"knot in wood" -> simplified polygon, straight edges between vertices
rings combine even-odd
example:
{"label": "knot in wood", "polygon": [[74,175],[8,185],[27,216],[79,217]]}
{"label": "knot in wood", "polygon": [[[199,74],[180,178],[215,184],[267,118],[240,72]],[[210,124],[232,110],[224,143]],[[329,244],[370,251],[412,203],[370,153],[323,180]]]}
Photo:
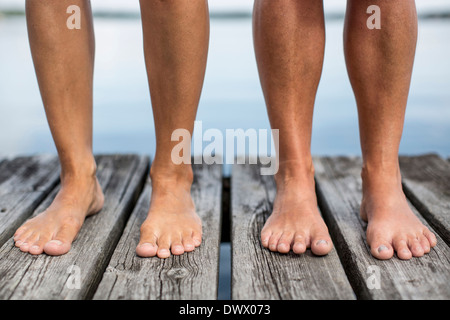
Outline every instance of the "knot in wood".
{"label": "knot in wood", "polygon": [[174,279],[181,279],[186,277],[189,273],[189,272],[186,268],[178,267],[179,268],[174,268],[170,269],[167,273],[167,276]]}

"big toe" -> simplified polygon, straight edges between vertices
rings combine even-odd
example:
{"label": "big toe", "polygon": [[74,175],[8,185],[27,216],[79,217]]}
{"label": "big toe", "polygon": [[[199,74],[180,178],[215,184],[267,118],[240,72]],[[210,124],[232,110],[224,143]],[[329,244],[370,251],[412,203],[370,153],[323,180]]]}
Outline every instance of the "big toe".
{"label": "big toe", "polygon": [[332,242],[328,235],[319,235],[321,236],[317,236],[312,240],[311,245],[311,251],[316,255],[322,256],[327,254],[331,251],[332,247]]}
{"label": "big toe", "polygon": [[144,225],[141,228],[141,236],[140,241],[136,248],[136,252],[138,256],[146,258],[147,257],[154,257],[158,251],[157,238],[156,234],[152,230],[147,228],[146,229]]}
{"label": "big toe", "polygon": [[45,244],[43,250],[46,254],[54,256],[62,255],[66,253],[70,250],[71,246],[71,243],[67,241],[59,240],[51,240]]}
{"label": "big toe", "polygon": [[382,260],[384,260],[392,258],[394,251],[389,241],[382,239],[377,239],[369,243],[371,250],[371,254],[376,258]]}
{"label": "big toe", "polygon": [[136,248],[136,253],[141,257],[153,257],[156,255],[158,247],[157,247],[155,243],[144,242],[146,243],[139,244]]}
{"label": "big toe", "polygon": [[319,239],[321,240],[316,240],[312,242],[311,246],[311,250],[315,255],[319,256],[323,256],[328,254],[331,250],[332,247],[333,249],[333,245],[330,239]]}

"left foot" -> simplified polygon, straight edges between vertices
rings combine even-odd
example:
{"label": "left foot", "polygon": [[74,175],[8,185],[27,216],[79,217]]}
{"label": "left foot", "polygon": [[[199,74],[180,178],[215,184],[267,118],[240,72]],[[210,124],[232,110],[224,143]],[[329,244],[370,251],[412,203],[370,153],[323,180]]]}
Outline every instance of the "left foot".
{"label": "left foot", "polygon": [[369,170],[366,168],[362,170],[363,190],[363,197],[361,205],[360,214],[363,220],[368,221],[367,232],[367,241],[371,249],[372,255],[379,259],[390,259],[393,255],[395,251],[400,259],[407,260],[413,257],[420,257],[429,252],[431,248],[435,246],[437,241],[435,235],[425,226],[421,222],[412,211],[403,192],[402,188],[400,171],[398,166],[392,170]]}

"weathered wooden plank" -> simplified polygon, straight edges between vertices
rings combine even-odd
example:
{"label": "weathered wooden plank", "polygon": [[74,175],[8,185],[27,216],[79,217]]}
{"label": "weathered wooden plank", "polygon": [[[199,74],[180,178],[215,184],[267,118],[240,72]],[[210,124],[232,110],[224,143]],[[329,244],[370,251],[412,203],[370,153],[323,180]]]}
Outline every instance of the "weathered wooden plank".
{"label": "weathered wooden plank", "polygon": [[[87,218],[70,252],[63,256],[51,257],[46,255],[34,256],[22,252],[15,247],[12,240],[7,241],[0,250],[0,299],[82,299],[91,297],[101,278],[116,244],[119,239],[127,218],[142,188],[148,169],[149,157],[128,155],[126,156],[101,156],[97,158],[98,170],[98,177],[105,194],[105,202],[104,207],[100,213],[94,216]],[[38,208],[35,213],[41,212],[50,204],[57,192],[57,187],[43,202]]]}
{"label": "weathered wooden plank", "polygon": [[151,191],[150,181],[148,181],[143,193],[130,219],[93,299],[128,299],[167,300],[200,299],[217,299],[217,294],[219,261],[221,198],[221,165],[194,165],[194,181],[191,191],[197,212],[202,219],[203,231],[203,241],[201,246],[194,251],[178,256],[172,256],[167,259],[151,258],[141,258],[136,255],[135,250],[139,240],[140,232],[139,228],[146,217],[150,203]]}
{"label": "weathered wooden plank", "polygon": [[59,166],[57,156],[40,155],[29,157],[19,157],[5,160],[1,163],[0,170],[0,246],[4,244],[14,233],[17,229],[33,212],[39,204],[52,190],[57,184],[59,180]]}
{"label": "weathered wooden plank", "polygon": [[[362,187],[360,175],[361,158],[335,157],[337,158],[314,158],[316,174],[317,192],[320,206],[333,238],[341,260],[358,297],[362,299],[450,299],[450,248],[438,237],[438,245],[428,254],[420,258],[414,258],[408,261],[402,261],[396,257],[384,261],[378,260],[371,256],[366,240],[365,232],[367,224],[360,219],[359,214],[360,202],[362,195]],[[379,270],[379,289],[375,286],[368,285],[368,281],[374,285],[378,282],[370,282],[375,279],[377,270]],[[425,225],[428,225],[413,206],[413,211]]]}
{"label": "weathered wooden plank", "polygon": [[400,157],[400,162],[403,181],[404,192],[413,204],[421,213],[434,229],[443,239],[450,246],[450,163],[434,154],[414,157]]}
{"label": "weathered wooden plank", "polygon": [[261,176],[258,165],[234,165],[232,175],[231,195],[232,203],[231,239],[232,249],[232,299],[260,299],[264,300],[275,299],[355,299],[354,294],[346,276],[335,249],[324,257],[314,256],[309,249],[305,254],[297,255],[293,253],[285,254],[275,253],[262,247],[260,240],[260,232],[267,218],[271,212],[276,189],[272,176]]}

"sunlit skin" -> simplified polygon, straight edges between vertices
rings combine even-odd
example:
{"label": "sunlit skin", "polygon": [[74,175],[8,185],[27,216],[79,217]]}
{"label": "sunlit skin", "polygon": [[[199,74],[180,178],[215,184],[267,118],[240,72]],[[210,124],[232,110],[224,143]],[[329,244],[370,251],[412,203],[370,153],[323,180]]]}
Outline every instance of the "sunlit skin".
{"label": "sunlit skin", "polygon": [[201,220],[196,213],[190,190],[193,179],[192,166],[187,164],[175,165],[171,157],[172,149],[179,142],[171,141],[172,132],[180,128],[188,130],[192,134],[205,73],[209,40],[209,22],[208,5],[206,0],[180,0],[158,1],[140,0],[144,37],[144,47],[156,132],[156,151],[150,174],[152,181],[152,197],[148,216],[141,228],[141,238],[136,250],[138,256],[168,258],[171,254],[179,255],[193,250],[201,244],[202,238]]}
{"label": "sunlit skin", "polygon": [[[15,244],[20,250],[34,254],[62,255],[68,252],[86,217],[100,211],[104,201],[101,189],[96,178],[96,167],[92,151],[92,92],[94,57],[94,35],[90,2],[86,0],[27,0],[26,5],[30,44],[40,89],[48,120],[61,164],[61,190],[49,208],[35,218],[28,221],[15,232]],[[147,0],[141,2],[145,54],[155,123],[157,149],[150,173],[152,180],[152,197],[148,217],[141,227],[141,240],[136,250],[138,255],[145,257],[157,256],[164,259],[172,254],[178,255],[193,250],[201,244],[202,232],[201,219],[197,216],[190,192],[193,177],[191,165],[174,165],[171,160],[171,134],[175,129],[184,128],[192,132],[205,72],[209,38],[209,22],[207,1],[172,0],[168,1]],[[81,10],[81,30],[69,30],[66,26],[66,21],[69,16],[66,12],[68,5],[78,5]]]}
{"label": "sunlit skin", "polygon": [[[100,211],[104,201],[103,194],[96,177],[96,166],[92,151],[92,93],[94,58],[94,37],[90,5],[88,1],[72,0],[68,1],[54,0],[43,1],[35,0],[27,0],[26,5],[27,23],[31,50],[43,102],[51,132],[57,149],[61,167],[61,188],[51,205],[42,213],[24,223],[14,234],[15,245],[25,252],[36,255],[44,252],[50,255],[60,255],[68,252],[86,217]],[[66,26],[67,15],[66,10],[69,5],[79,5],[82,24],[81,30],[69,30]]]}
{"label": "sunlit skin", "polygon": [[[381,10],[381,29],[368,29],[366,24],[369,16],[365,11],[374,1],[360,0],[348,0],[344,36],[345,54],[348,72],[358,107],[363,166],[361,175],[363,183],[363,197],[361,205],[361,218],[368,221],[367,240],[373,256],[379,259],[389,259],[396,253],[400,259],[424,256],[436,243],[436,237],[412,214],[402,190],[398,155],[415,52],[417,33],[417,18],[414,0],[396,1],[381,0],[376,2]],[[322,1],[296,0],[256,0],[254,10],[254,42],[260,77],[272,128],[280,129],[279,171],[275,178],[277,189],[273,212],[267,221],[261,233],[262,245],[273,251],[303,253],[308,247],[317,255],[326,255],[333,247],[327,228],[318,211],[314,183],[314,170],[311,158],[310,147],[314,102],[323,64],[325,33]]]}
{"label": "sunlit skin", "polygon": [[[366,27],[367,9],[372,1],[354,0],[348,2],[344,36],[345,52],[349,76],[358,106],[363,166],[362,170],[363,192],[360,217],[368,221],[367,238],[372,254],[378,259],[390,259],[395,251],[400,259],[423,256],[436,244],[436,237],[412,214],[402,190],[398,155],[413,64],[417,35],[417,19],[414,1],[377,1],[382,13],[381,30],[370,30]],[[309,248],[317,255],[326,255],[333,246],[328,230],[318,211],[314,183],[314,170],[310,150],[313,111],[316,93],[322,70],[325,37],[322,1],[305,0],[256,0],[254,12],[254,42],[261,82],[272,127],[280,130],[279,170],[275,177],[277,192],[272,213],[261,232],[262,245],[273,251],[303,253]],[[46,114],[61,164],[61,189],[48,209],[19,228],[14,236],[15,244],[22,251],[34,254],[62,255],[68,252],[86,217],[100,212],[104,201],[102,191],[96,177],[96,166],[92,151],[92,90],[95,46],[90,3],[86,0],[26,0],[30,46]],[[136,249],[138,256],[164,258],[195,250],[202,242],[202,226],[190,194],[194,174],[190,165],[175,165],[171,158],[171,152],[176,143],[171,141],[172,131],[182,128],[192,133],[205,73],[209,38],[209,22],[207,0],[141,0],[145,58],[156,131],[156,153],[151,167],[152,197],[147,218],[141,228],[140,241]],[[66,26],[68,5],[81,7],[81,30],[69,30]]]}

